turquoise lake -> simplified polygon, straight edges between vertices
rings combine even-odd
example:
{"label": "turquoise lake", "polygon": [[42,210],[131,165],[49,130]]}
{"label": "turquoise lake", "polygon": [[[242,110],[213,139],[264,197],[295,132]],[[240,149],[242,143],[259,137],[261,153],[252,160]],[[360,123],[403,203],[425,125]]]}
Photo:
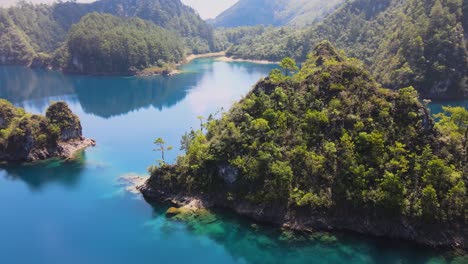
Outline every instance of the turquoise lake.
{"label": "turquoise lake", "polygon": [[[218,62],[211,59],[200,59],[182,67],[185,73],[171,77],[101,77],[65,75],[55,72],[17,67],[0,67],[0,98],[5,98],[31,112],[43,114],[50,101],[66,101],[81,119],[84,135],[97,140],[97,146],[87,150],[72,162],[50,161],[29,165],[1,167],[0,173],[0,263],[224,263],[399,263],[468,263],[468,257],[456,257],[452,253],[433,250],[400,241],[385,240],[345,233],[323,234],[312,237],[283,231],[274,227],[263,226],[225,212],[218,212],[218,221],[207,225],[179,223],[166,219],[164,213],[167,207],[147,204],[139,195],[128,193],[119,178],[128,174],[145,175],[147,167],[155,163],[159,156],[151,143],[160,136],[175,149],[167,154],[172,161],[178,153],[180,137],[192,127],[199,127],[197,116],[205,116],[230,107],[232,103],[239,99],[263,76],[276,66],[245,63]],[[432,112],[440,111],[442,104],[431,103]],[[468,101],[442,103],[468,106]]]}

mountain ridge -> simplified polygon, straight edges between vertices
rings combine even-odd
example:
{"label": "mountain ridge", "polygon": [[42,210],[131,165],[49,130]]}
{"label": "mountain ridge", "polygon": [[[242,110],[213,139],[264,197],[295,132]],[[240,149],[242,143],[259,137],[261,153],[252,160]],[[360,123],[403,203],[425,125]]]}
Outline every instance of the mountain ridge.
{"label": "mountain ridge", "polygon": [[345,1],[343,0],[332,0],[328,1],[312,0],[240,0],[233,6],[223,12],[214,19],[209,22],[218,27],[230,27],[262,25],[283,26],[283,25],[294,26],[304,26],[309,25],[324,18],[328,14],[332,12],[337,7]]}

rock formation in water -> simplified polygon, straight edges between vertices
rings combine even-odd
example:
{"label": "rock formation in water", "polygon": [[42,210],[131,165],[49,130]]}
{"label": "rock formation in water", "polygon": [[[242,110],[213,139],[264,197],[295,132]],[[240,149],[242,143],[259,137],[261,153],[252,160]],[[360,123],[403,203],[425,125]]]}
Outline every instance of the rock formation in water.
{"label": "rock formation in water", "polygon": [[417,92],[411,87],[395,92],[381,87],[363,67],[360,61],[342,56],[327,42],[322,42],[315,50],[297,74],[293,76],[283,76],[279,70],[274,70],[267,79],[261,80],[247,96],[219,119],[206,123],[207,134],[194,130],[183,138],[186,154],[178,158],[176,164],[150,168],[151,178],[140,188],[147,201],[166,200],[183,206],[196,199],[203,205],[225,207],[258,220],[304,230],[348,230],[366,234],[405,239],[433,246],[467,247],[468,235],[468,200],[466,189],[468,178],[468,111],[461,107],[447,108],[433,121],[427,108],[419,101]]}
{"label": "rock formation in water", "polygon": [[24,109],[16,107],[6,100],[0,99],[0,161],[5,162],[29,162],[56,157],[67,159],[72,158],[79,151],[87,147],[95,145],[95,141],[82,137],[82,129],[79,118],[69,109],[66,103],[62,102],[57,102],[50,105],[46,112],[45,116],[26,113]]}

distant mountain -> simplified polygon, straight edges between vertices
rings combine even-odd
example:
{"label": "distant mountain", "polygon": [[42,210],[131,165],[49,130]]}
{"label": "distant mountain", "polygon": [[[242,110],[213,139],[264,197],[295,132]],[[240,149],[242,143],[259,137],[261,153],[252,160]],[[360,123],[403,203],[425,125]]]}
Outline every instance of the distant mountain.
{"label": "distant mountain", "polygon": [[[243,32],[241,41],[237,40],[227,53],[231,56],[248,59],[264,59],[277,61],[286,56],[293,57],[300,61],[305,61],[308,54],[315,44],[323,40],[331,40],[339,49],[344,49],[347,53],[364,61],[378,80],[386,87],[397,89],[408,86],[414,86],[423,97],[438,99],[458,98],[468,95],[468,43],[468,1],[458,0],[378,0],[355,0],[347,2],[321,22],[301,31],[284,28],[271,28],[258,35],[258,28],[250,34]],[[238,29],[226,30],[228,41],[236,35]]]}
{"label": "distant mountain", "polygon": [[285,25],[296,26],[304,26],[309,25],[324,18],[328,14],[332,12],[341,4],[346,0],[329,0],[325,1],[321,0],[240,0],[240,1],[211,21],[216,27],[232,27],[245,26],[264,25],[281,26]]}

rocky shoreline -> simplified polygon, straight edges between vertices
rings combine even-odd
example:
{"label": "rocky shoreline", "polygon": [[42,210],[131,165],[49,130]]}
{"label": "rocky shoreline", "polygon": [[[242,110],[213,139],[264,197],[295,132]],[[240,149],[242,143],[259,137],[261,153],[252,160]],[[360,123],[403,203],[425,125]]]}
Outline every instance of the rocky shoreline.
{"label": "rocky shoreline", "polygon": [[[95,146],[96,144],[95,140],[87,138],[81,137],[82,138],[77,138],[65,141],[61,141],[57,142],[57,147],[53,149],[41,148],[43,149],[35,149],[31,151],[25,160],[27,162],[35,162],[48,159],[55,158],[59,158],[65,160],[71,160],[75,158],[78,153],[87,148]],[[18,161],[12,160],[11,162],[16,162]]]}
{"label": "rocky shoreline", "polygon": [[148,203],[168,203],[183,210],[187,208],[193,211],[198,209],[202,210],[216,207],[230,210],[238,214],[252,219],[259,222],[271,224],[297,231],[313,232],[326,231],[347,231],[372,236],[403,240],[435,248],[455,249],[468,250],[468,228],[464,226],[442,226],[437,224],[429,225],[422,225],[405,220],[398,221],[387,219],[381,219],[348,213],[344,211],[339,211],[328,213],[312,211],[302,211],[295,208],[286,208],[273,205],[256,205],[245,202],[230,202],[218,196],[174,194],[169,190],[155,189],[146,183],[137,187]]}
{"label": "rocky shoreline", "polygon": [[97,145],[95,140],[83,137],[79,137],[81,138],[73,139],[71,140],[58,142],[59,156],[63,159],[73,159],[76,155],[76,154],[85,149],[89,147],[93,147]]}

